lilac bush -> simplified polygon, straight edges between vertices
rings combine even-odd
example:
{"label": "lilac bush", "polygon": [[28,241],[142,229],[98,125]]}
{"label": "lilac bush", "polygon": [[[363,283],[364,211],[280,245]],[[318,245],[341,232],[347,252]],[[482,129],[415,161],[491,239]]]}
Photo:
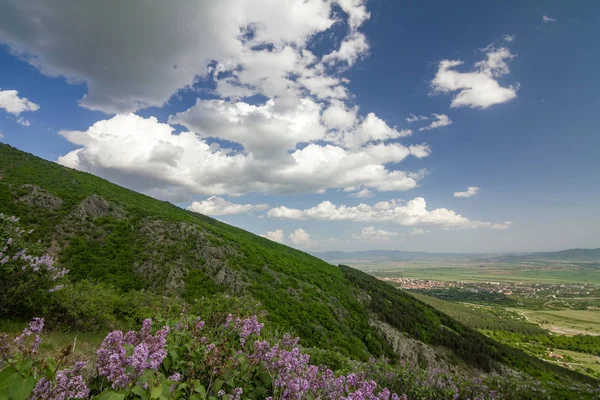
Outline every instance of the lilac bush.
{"label": "lilac bush", "polygon": [[79,399],[83,399],[89,396],[90,391],[81,375],[81,371],[85,366],[86,362],[78,362],[70,369],[65,369],[61,370],[56,373],[56,382],[53,383],[50,379],[44,377],[37,382],[31,397],[32,400],[43,400],[52,399],[56,400]]}
{"label": "lilac bush", "polygon": [[29,398],[36,400],[50,400],[83,399],[89,397],[90,391],[81,373],[86,364],[85,362],[76,362],[72,368],[58,369],[69,356],[71,351],[70,345],[64,349],[58,359],[51,357],[41,358],[37,356],[44,326],[44,318],[34,318],[23,331],[20,335],[11,342],[7,335],[0,335],[0,358],[0,368],[0,398],[8,398],[17,400]]}
{"label": "lilac bush", "polygon": [[13,216],[9,217],[0,212],[0,282],[11,282],[10,286],[4,287],[0,294],[0,316],[7,313],[17,311],[27,300],[35,297],[37,293],[56,291],[62,287],[61,281],[69,270],[57,266],[54,259],[48,254],[42,254],[41,244],[32,242],[29,238],[32,231],[26,231],[19,227],[19,219]]}
{"label": "lilac bush", "polygon": [[152,319],[145,319],[139,332],[130,331],[124,335],[122,331],[112,331],[106,337],[97,352],[98,371],[100,375],[106,377],[114,389],[121,389],[131,386],[147,370],[156,370],[167,355],[165,346],[170,327],[166,326],[154,334],[151,333],[152,327]]}
{"label": "lilac bush", "polygon": [[[31,399],[113,398],[123,399],[174,398],[234,400],[265,398],[269,400],[327,399],[340,400],[420,400],[445,399],[449,400],[543,399],[552,397],[539,382],[523,377],[519,380],[501,376],[470,377],[440,368],[424,369],[408,364],[392,365],[384,358],[371,360],[367,363],[351,362],[353,372],[339,374],[326,367],[311,364],[309,355],[302,350],[297,339],[287,334],[272,342],[260,336],[264,326],[256,316],[237,318],[230,315],[210,327],[200,318],[183,315],[178,319],[153,332],[153,321],[145,319],[140,330],[124,333],[118,330],[108,333],[98,350],[94,377],[87,381],[83,377],[84,362],[77,362],[70,368],[60,368],[70,355],[69,348],[58,359],[37,357],[44,321],[36,317],[12,342],[5,336],[0,336],[0,355],[9,354],[16,349],[16,355],[3,356],[3,363],[0,367],[0,398]],[[569,389],[581,399],[600,396],[600,391],[590,386],[575,386]]]}

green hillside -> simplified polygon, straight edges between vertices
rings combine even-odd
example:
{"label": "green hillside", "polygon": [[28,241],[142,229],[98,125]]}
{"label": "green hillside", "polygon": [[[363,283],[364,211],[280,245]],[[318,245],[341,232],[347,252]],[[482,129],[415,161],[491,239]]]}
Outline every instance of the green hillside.
{"label": "green hillside", "polygon": [[[193,305],[197,299],[225,292],[233,296],[247,296],[258,301],[271,325],[299,335],[304,346],[332,350],[353,359],[366,360],[371,356],[386,355],[394,360],[403,356],[395,354],[380,327],[383,322],[406,336],[438,348],[446,348],[456,364],[484,371],[500,370],[502,364],[548,381],[598,383],[587,377],[538,360],[510,347],[495,342],[444,313],[385,283],[354,269],[333,266],[317,258],[206,217],[128,190],[91,175],[66,168],[0,144],[0,213],[19,216],[23,225],[34,230],[31,236],[58,258],[60,264],[70,270],[69,279],[75,283],[109,288],[124,298],[130,293],[157,295]],[[25,304],[23,308],[0,310],[5,318],[27,319],[35,315]]]}

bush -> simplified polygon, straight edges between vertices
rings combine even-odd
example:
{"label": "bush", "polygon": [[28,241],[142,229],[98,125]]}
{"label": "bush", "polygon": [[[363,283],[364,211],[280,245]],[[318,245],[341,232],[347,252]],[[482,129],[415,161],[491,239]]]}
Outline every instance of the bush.
{"label": "bush", "polygon": [[0,316],[29,315],[37,309],[47,294],[62,289],[64,277],[69,271],[55,265],[52,257],[47,254],[42,254],[41,245],[28,240],[32,231],[27,232],[18,225],[19,219],[13,216],[9,217],[0,213],[0,282],[3,282],[0,294]]}

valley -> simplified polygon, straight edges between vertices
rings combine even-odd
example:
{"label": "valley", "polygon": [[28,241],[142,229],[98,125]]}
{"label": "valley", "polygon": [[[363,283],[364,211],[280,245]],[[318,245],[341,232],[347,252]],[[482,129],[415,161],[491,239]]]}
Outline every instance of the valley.
{"label": "valley", "polygon": [[504,262],[495,261],[438,259],[406,261],[374,260],[343,261],[396,287],[408,291],[420,300],[437,308],[494,339],[517,347],[541,359],[600,378],[600,260],[535,260]]}

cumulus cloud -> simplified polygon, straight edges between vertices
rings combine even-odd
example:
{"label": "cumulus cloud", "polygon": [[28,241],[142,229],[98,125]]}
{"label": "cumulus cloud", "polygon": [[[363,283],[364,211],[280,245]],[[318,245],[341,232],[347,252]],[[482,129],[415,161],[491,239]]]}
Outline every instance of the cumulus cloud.
{"label": "cumulus cloud", "polygon": [[426,116],[422,115],[416,115],[411,113],[406,119],[407,122],[410,123],[418,121],[422,121],[430,119]]}
{"label": "cumulus cloud", "polygon": [[367,240],[387,240],[392,237],[401,235],[397,232],[393,232],[377,229],[371,225],[367,227],[363,228],[361,232],[357,234],[353,234],[352,236],[354,239]]}
{"label": "cumulus cloud", "polygon": [[[315,105],[307,101],[290,113],[276,114],[269,104],[263,106],[233,105],[216,101],[199,103],[206,120],[196,120],[185,113],[175,117],[183,123],[198,129],[198,133],[190,131],[174,134],[172,126],[158,122],[156,118],[143,118],[134,114],[119,115],[97,122],[85,131],[60,131],[61,135],[79,147],[58,159],[61,164],[98,175],[120,184],[159,198],[175,201],[187,201],[191,195],[221,196],[226,195],[241,195],[252,192],[281,194],[311,192],[321,192],[330,188],[364,187],[379,191],[409,190],[417,186],[420,179],[425,175],[425,171],[409,172],[388,169],[386,165],[400,162],[409,156],[424,157],[431,152],[427,145],[413,145],[406,147],[399,143],[370,143],[352,149],[333,144],[311,143],[300,149],[293,150],[296,141],[301,141],[312,122],[306,117]],[[207,143],[206,139],[211,137],[238,141],[248,150],[236,151]],[[262,120],[263,131],[252,131],[243,127],[236,131],[234,123],[229,124],[227,118],[251,121]],[[221,108],[227,117],[221,126],[210,118]],[[259,140],[252,136],[262,132],[264,136]],[[278,142],[275,148],[269,141]]]}
{"label": "cumulus cloud", "polygon": [[451,107],[467,107],[484,109],[496,104],[504,103],[516,98],[519,85],[515,84],[504,87],[499,84],[498,79],[510,72],[507,62],[516,57],[506,47],[496,48],[488,46],[486,50],[486,59],[475,63],[473,70],[469,72],[459,72],[455,68],[462,65],[464,61],[454,60],[444,60],[439,63],[438,71],[431,84],[434,93],[452,93],[456,92],[451,103]]}
{"label": "cumulus cloud", "polygon": [[357,120],[357,115],[358,107],[351,108],[346,106],[344,102],[333,100],[325,110],[321,116],[326,127],[330,129],[347,130],[353,127]]}
{"label": "cumulus cloud", "polygon": [[454,192],[454,197],[465,198],[467,198],[475,196],[480,189],[479,187],[469,186],[466,191],[458,192]]}
{"label": "cumulus cloud", "polygon": [[8,113],[18,116],[20,113],[30,111],[36,111],[41,107],[37,104],[24,97],[19,97],[17,90],[0,90],[0,109],[4,109]]}
{"label": "cumulus cloud", "polygon": [[452,121],[447,115],[443,114],[433,114],[434,120],[427,126],[419,128],[419,131],[422,131],[429,130],[445,126],[452,124]]}
{"label": "cumulus cloud", "polygon": [[273,231],[268,231],[267,233],[263,234],[260,235],[260,236],[279,243],[283,243],[284,241],[284,233],[282,229],[278,229]]}
{"label": "cumulus cloud", "polygon": [[439,208],[427,211],[425,199],[419,197],[407,202],[401,202],[396,200],[379,202],[373,205],[361,204],[357,206],[335,205],[329,201],[325,201],[312,208],[301,210],[282,206],[270,209],[267,214],[270,218],[276,218],[302,220],[307,219],[341,221],[368,222],[389,222],[404,226],[434,226],[444,228],[482,228],[505,229],[511,226],[511,222],[495,223],[471,220],[451,210],[444,208]]}
{"label": "cumulus cloud", "polygon": [[366,117],[356,124],[354,128],[349,130],[334,132],[329,134],[328,139],[335,143],[351,149],[359,148],[364,145],[371,142],[383,142],[412,135],[411,129],[398,129],[396,126],[392,127],[374,113],[368,113]]}
{"label": "cumulus cloud", "polygon": [[288,236],[291,242],[295,245],[303,247],[310,247],[312,242],[309,234],[304,230],[300,228],[298,228]]}
{"label": "cumulus cloud", "polygon": [[254,211],[267,209],[269,205],[263,204],[238,204],[228,201],[221,197],[214,196],[202,201],[194,201],[187,209],[191,211],[211,216],[217,216],[247,213]]}
{"label": "cumulus cloud", "polygon": [[516,35],[510,35],[506,34],[505,36],[504,34],[503,40],[507,42],[511,42],[515,40],[516,39]]}
{"label": "cumulus cloud", "polygon": [[[132,0],[125,4],[118,0],[76,2],[58,0],[50,6],[43,0],[8,2],[0,16],[0,43],[6,44],[12,52],[48,76],[63,76],[69,83],[86,83],[88,91],[80,103],[85,107],[110,113],[125,113],[151,106],[161,106],[180,89],[193,85],[197,76],[214,75],[218,81],[217,94],[239,96],[261,93],[269,97],[280,97],[306,89],[323,98],[346,98],[346,93],[339,78],[324,74],[321,61],[306,49],[315,34],[327,31],[337,22],[346,21],[350,28],[347,37],[329,55],[327,62],[352,64],[368,50],[366,38],[358,30],[369,17],[364,0],[306,1],[254,0],[187,1],[176,5],[166,2],[158,2],[150,7],[142,0]],[[336,12],[336,5],[342,9],[343,17]]]}
{"label": "cumulus cloud", "polygon": [[[0,16],[0,40],[15,54],[48,76],[63,76],[70,83],[87,84],[87,93],[80,103],[84,107],[117,115],[98,121],[84,131],[62,131],[62,135],[79,148],[59,158],[64,165],[93,173],[156,197],[175,201],[187,201],[193,195],[240,195],[251,192],[276,193],[322,192],[331,188],[363,187],[373,191],[407,190],[416,187],[424,173],[399,171],[397,164],[409,156],[426,157],[431,151],[427,145],[405,146],[396,141],[412,132],[393,126],[372,112],[359,115],[358,107],[351,105],[347,79],[342,76],[343,70],[368,53],[368,43],[360,29],[370,15],[363,0],[226,0],[215,2],[188,1],[175,7],[161,3],[148,7],[140,0],[123,3],[115,0],[82,2],[74,5],[66,0],[59,0],[50,7],[42,0],[10,2]],[[166,125],[153,118],[142,118],[130,112],[151,106],[162,106],[179,90],[195,85],[200,81],[214,83],[211,99],[198,99],[193,106],[170,117]],[[317,55],[310,50],[318,35],[343,22],[348,26],[344,38],[333,37]],[[244,99],[255,94],[267,97],[261,104]],[[174,135],[174,124],[185,126],[187,131]]]}
{"label": "cumulus cloud", "polygon": [[0,133],[0,139],[3,139],[4,137],[4,135],[1,131]]}
{"label": "cumulus cloud", "polygon": [[543,15],[542,18],[543,23],[556,22],[556,19],[550,17],[545,15]]}

